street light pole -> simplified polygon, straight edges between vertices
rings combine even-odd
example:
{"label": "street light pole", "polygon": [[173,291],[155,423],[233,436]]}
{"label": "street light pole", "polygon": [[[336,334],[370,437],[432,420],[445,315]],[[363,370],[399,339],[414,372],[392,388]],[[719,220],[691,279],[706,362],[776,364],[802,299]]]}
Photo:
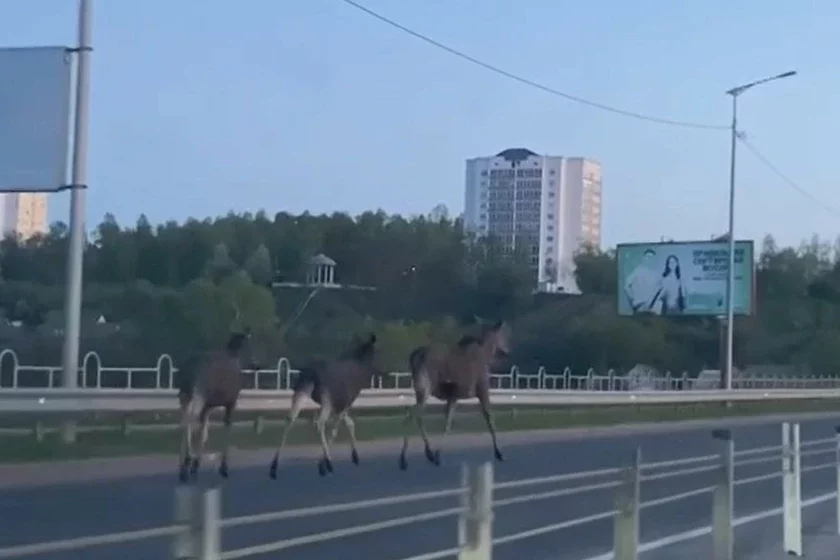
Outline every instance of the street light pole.
{"label": "street light pole", "polygon": [[790,71],[778,75],[756,81],[736,87],[726,92],[732,99],[731,142],[731,153],[729,191],[728,240],[728,270],[726,286],[726,329],[725,358],[723,386],[727,390],[732,390],[734,333],[734,308],[735,252],[734,217],[735,195],[736,159],[736,150],[738,134],[737,127],[737,98],[746,91],[758,85],[796,75],[796,71]]}

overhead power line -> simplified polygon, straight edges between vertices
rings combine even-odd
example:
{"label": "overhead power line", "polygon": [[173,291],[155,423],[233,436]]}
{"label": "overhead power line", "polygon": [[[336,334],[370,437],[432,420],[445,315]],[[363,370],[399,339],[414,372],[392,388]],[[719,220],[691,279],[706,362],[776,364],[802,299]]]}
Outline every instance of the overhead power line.
{"label": "overhead power line", "polygon": [[485,62],[409,28],[374,11],[352,0],[340,0],[345,3],[380,21],[400,30],[412,36],[464,60],[507,78],[562,98],[591,107],[623,116],[670,126],[698,129],[717,130],[724,130],[729,128],[728,126],[682,121],[648,115],[607,105],[579,97],[550,87],[505,70],[489,63]]}
{"label": "overhead power line", "polygon": [[804,197],[815,203],[823,209],[840,216],[840,209],[818,198],[791,179],[785,174],[747,140],[746,136],[743,132],[739,132],[737,138],[752,154],[757,159],[778,177],[788,186]]}

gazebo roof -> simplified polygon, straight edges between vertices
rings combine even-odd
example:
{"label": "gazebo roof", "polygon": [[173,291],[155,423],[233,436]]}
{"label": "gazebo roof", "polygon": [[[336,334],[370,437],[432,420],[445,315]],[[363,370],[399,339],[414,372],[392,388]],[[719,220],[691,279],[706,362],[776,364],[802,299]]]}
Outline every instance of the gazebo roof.
{"label": "gazebo roof", "polygon": [[335,261],[322,253],[318,253],[309,260],[309,265],[320,266],[336,266],[337,264]]}

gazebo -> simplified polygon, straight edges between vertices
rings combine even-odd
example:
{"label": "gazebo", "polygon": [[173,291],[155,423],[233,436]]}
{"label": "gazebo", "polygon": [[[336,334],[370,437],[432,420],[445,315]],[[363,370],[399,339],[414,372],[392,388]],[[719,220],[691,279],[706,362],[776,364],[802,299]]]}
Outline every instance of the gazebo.
{"label": "gazebo", "polygon": [[334,277],[335,269],[337,263],[332,259],[322,253],[319,253],[311,258],[308,262],[306,281],[307,285],[325,285],[330,286],[335,285]]}

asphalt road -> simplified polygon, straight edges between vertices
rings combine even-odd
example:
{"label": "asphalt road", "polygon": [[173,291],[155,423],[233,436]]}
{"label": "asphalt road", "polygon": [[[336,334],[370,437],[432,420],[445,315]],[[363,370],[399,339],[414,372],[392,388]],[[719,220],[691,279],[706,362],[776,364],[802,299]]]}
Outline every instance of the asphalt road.
{"label": "asphalt road", "polygon": [[[232,464],[232,477],[222,484],[224,517],[456,487],[459,481],[461,461],[480,462],[492,458],[490,448],[444,454],[441,468],[427,464],[415,443],[407,472],[397,470],[397,449],[389,456],[362,456],[361,466],[351,465],[345,448],[337,449],[336,472],[332,477],[320,478],[312,460],[290,460],[283,464],[280,481],[269,481],[266,468],[239,468]],[[176,472],[170,474],[91,483],[4,490],[0,493],[0,547],[33,542],[163,526],[171,522]],[[626,465],[638,445],[646,462],[716,453],[717,449],[708,429],[678,433],[601,438],[557,443],[506,443],[501,435],[507,461],[496,466],[496,482],[600,468]],[[397,560],[455,546],[458,522],[452,517],[319,544],[306,545],[250,558],[312,560],[327,558],[366,558],[372,560]],[[226,530],[222,536],[225,550],[456,506],[454,498],[296,519]],[[583,560],[611,549],[612,524],[606,520],[495,547],[493,557],[499,560]],[[612,510],[614,492],[605,490],[508,506],[495,510],[494,536],[499,537],[581,516]],[[711,495],[703,495],[643,510],[640,539],[645,542],[710,523]],[[169,558],[170,539],[154,540],[38,556],[43,559],[82,560]],[[773,480],[736,487],[736,515],[740,516],[778,507],[781,503],[781,480]],[[642,483],[643,501],[710,485],[711,475],[699,474]],[[736,449],[780,444],[780,424],[735,428]],[[805,474],[802,487],[805,498],[834,490],[835,475],[832,469]],[[832,437],[835,421],[803,422],[802,441]],[[737,479],[778,470],[779,462],[736,468]],[[561,487],[544,485],[496,493],[496,498],[555,490]],[[803,458],[803,466],[832,462],[833,454]],[[220,481],[210,469],[202,474],[202,484],[213,485]]]}

